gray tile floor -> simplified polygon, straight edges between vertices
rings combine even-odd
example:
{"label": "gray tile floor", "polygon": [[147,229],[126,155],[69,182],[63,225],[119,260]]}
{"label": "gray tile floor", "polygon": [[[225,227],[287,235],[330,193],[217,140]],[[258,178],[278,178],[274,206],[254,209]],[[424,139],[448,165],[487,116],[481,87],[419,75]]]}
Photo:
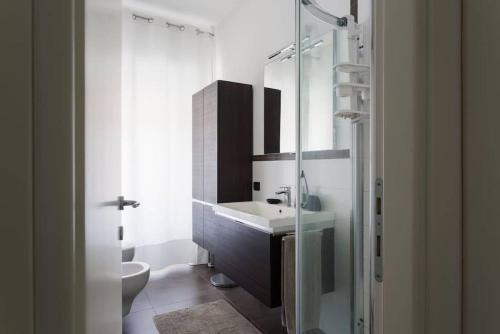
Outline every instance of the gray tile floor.
{"label": "gray tile floor", "polygon": [[148,284],[135,300],[132,306],[131,313],[123,319],[123,334],[157,334],[152,318],[155,315],[169,312],[200,304],[222,299],[226,300],[265,334],[283,334],[287,332],[281,325],[280,313],[282,308],[270,309],[240,287],[229,289],[219,289],[212,286],[209,281],[210,276],[218,272],[203,265],[197,266],[181,265],[171,266],[160,272],[153,273]]}

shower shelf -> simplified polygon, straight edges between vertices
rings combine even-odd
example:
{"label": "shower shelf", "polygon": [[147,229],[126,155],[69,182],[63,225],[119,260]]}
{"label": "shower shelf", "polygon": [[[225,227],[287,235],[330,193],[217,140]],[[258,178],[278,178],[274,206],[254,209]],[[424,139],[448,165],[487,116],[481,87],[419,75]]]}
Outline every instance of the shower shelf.
{"label": "shower shelf", "polygon": [[345,119],[357,119],[364,116],[369,116],[370,114],[369,112],[353,110],[343,109],[335,112],[334,111],[334,116],[337,117]]}
{"label": "shower shelf", "polygon": [[338,97],[346,97],[351,96],[356,92],[360,91],[361,92],[365,92],[369,90],[370,86],[365,84],[355,83],[345,82],[343,83],[339,83],[334,85],[334,88]]}
{"label": "shower shelf", "polygon": [[343,63],[339,63],[335,65],[333,67],[335,71],[346,73],[356,73],[367,72],[370,70],[370,66],[368,65],[352,63],[345,62]]}

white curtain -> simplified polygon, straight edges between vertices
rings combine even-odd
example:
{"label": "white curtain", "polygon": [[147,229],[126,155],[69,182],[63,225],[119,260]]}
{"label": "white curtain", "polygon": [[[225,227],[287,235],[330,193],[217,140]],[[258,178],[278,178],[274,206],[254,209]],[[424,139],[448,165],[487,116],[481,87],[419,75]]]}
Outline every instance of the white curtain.
{"label": "white curtain", "polygon": [[197,247],[191,242],[192,224],[191,200],[192,196],[192,94],[201,89],[213,80],[214,39],[207,34],[197,34],[194,27],[187,26],[183,32],[174,27],[167,28],[163,19],[157,17],[152,24],[142,20],[133,20],[131,12],[125,12],[123,19],[123,73],[122,92],[123,96],[122,135],[122,193],[128,198],[140,201],[142,205],[136,209],[127,209],[122,216],[126,240],[133,242],[137,248],[136,259],[150,263],[155,270],[171,264],[196,261]]}

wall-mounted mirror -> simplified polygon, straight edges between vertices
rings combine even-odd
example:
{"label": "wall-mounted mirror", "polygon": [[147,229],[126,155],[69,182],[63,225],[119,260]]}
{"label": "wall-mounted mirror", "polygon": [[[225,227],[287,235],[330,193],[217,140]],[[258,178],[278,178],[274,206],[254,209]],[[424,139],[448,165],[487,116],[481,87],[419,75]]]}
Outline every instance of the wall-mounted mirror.
{"label": "wall-mounted mirror", "polygon": [[294,59],[295,53],[292,43],[286,48],[282,49],[280,53],[272,58],[271,62],[265,66],[264,77],[264,154],[274,153],[295,152],[295,63]]}
{"label": "wall-mounted mirror", "polygon": [[[334,69],[336,55],[333,47],[335,32],[330,32],[314,37],[304,43],[307,47],[301,51],[308,56],[303,58],[304,73],[308,76],[303,78],[304,85],[312,85],[308,88],[312,93],[307,100],[302,100],[303,129],[303,138],[302,143],[304,151],[319,151],[343,149],[347,149],[339,138],[342,134],[342,128],[343,120],[334,117],[334,105],[336,97],[334,93],[335,76]],[[264,77],[264,154],[295,152],[295,109],[296,105],[295,96],[295,52],[293,44],[276,52],[270,61],[265,67]],[[348,121],[345,126],[349,126]]]}

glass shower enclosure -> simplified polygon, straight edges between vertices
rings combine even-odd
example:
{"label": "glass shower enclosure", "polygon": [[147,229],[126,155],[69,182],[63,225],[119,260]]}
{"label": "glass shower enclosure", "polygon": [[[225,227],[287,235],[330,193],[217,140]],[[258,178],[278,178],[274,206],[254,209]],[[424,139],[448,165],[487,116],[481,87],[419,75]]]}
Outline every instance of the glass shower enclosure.
{"label": "glass shower enclosure", "polygon": [[371,156],[370,151],[371,91],[370,87],[371,53],[371,1],[336,0],[328,1],[296,0],[297,48],[296,66],[297,80],[297,136],[296,182],[297,186],[296,266],[297,288],[296,297],[297,333],[312,333],[353,334],[370,333],[370,209],[371,197],[370,176]]}

